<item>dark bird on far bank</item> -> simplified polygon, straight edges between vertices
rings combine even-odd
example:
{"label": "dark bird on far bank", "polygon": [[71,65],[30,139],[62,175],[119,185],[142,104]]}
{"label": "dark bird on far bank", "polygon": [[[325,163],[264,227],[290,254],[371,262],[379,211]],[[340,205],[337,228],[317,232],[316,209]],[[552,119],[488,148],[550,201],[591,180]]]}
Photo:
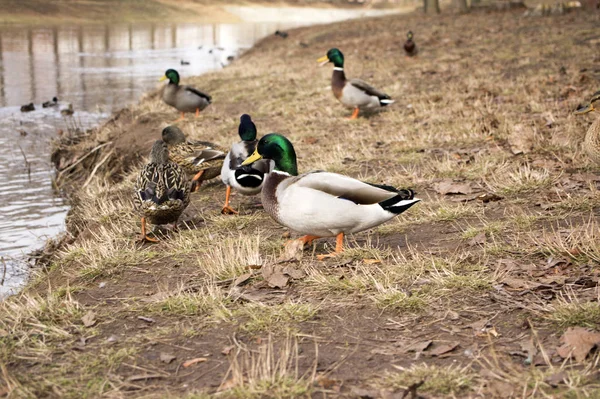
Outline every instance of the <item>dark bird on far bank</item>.
{"label": "dark bird on far bank", "polygon": [[407,34],[407,39],[404,44],[404,48],[406,55],[411,57],[417,55],[418,53],[418,49],[415,42],[413,38],[413,33],[414,32],[410,31]]}
{"label": "dark bird on far bank", "polygon": [[279,36],[283,38],[284,39],[285,39],[290,35],[287,32],[278,30],[275,32],[276,37],[277,36]]}
{"label": "dark bird on far bank", "polygon": [[56,96],[54,97],[53,97],[51,101],[47,101],[43,103],[42,102],[42,107],[45,108],[53,107],[58,105],[58,100]]}
{"label": "dark bird on far bank", "polygon": [[23,105],[21,106],[20,111],[23,112],[30,112],[35,110],[35,107],[33,103],[28,103],[30,104]]}
{"label": "dark bird on far bank", "polygon": [[182,65],[190,65],[190,62],[189,61],[181,60],[180,63]]}

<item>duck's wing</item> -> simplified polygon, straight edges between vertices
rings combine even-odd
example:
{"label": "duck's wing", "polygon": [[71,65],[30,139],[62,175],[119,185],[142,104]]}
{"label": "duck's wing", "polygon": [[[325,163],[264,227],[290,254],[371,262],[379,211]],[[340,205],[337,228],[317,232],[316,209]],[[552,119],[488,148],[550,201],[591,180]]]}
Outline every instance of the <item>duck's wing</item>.
{"label": "duck's wing", "polygon": [[212,99],[211,96],[193,87],[189,86],[183,86],[184,90],[190,93],[200,97],[204,99],[210,104]]}
{"label": "duck's wing", "polygon": [[312,172],[290,179],[289,185],[294,184],[303,187],[307,187],[316,190],[324,192],[333,196],[348,200],[360,205],[365,205],[378,203],[394,197],[406,191],[407,199],[414,194],[409,190],[399,190],[390,186],[369,184],[350,177],[334,173],[320,171]]}
{"label": "duck's wing", "polygon": [[367,83],[359,79],[352,79],[347,82],[353,86],[371,96],[375,96],[381,99],[391,99],[388,95],[375,88]]}

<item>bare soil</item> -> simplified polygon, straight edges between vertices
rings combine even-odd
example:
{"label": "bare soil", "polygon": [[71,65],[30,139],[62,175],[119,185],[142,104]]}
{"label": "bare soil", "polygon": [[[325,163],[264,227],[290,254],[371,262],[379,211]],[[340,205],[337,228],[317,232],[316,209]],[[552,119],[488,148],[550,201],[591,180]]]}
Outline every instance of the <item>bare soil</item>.
{"label": "bare soil", "polygon": [[[240,216],[220,215],[225,189],[218,180],[204,185],[182,217],[179,229],[152,246],[136,243],[140,220],[131,207],[132,183],[152,143],[177,115],[154,92],[92,133],[64,135],[57,143],[54,158],[63,186],[73,199],[68,235],[50,253],[40,274],[22,294],[3,302],[0,311],[0,394],[11,397],[208,397],[255,398],[271,397],[424,398],[600,397],[597,344],[600,319],[598,268],[600,262],[598,168],[585,156],[580,144],[595,115],[577,118],[571,113],[600,87],[600,14],[591,12],[574,12],[558,16],[525,18],[520,11],[427,17],[418,14],[361,20],[292,30],[288,38],[268,37],[222,71],[183,80],[213,95],[213,104],[197,119],[191,116],[178,125],[190,136],[226,146],[237,140],[238,116],[251,113],[261,134],[276,131],[289,136],[297,150],[300,170],[326,169],[374,182],[414,188],[423,202],[393,221],[347,240],[348,251],[341,257],[321,262],[314,255],[331,250],[334,239],[323,239],[301,252],[283,248],[287,238],[296,236],[270,219],[258,205],[259,199],[234,195],[232,205],[240,210]],[[348,122],[349,112],[333,99],[329,86],[331,67],[319,69],[314,62],[332,46],[345,53],[347,75],[367,80],[392,96],[397,102],[380,112]],[[405,58],[401,45],[410,28],[421,51],[416,58]]]}

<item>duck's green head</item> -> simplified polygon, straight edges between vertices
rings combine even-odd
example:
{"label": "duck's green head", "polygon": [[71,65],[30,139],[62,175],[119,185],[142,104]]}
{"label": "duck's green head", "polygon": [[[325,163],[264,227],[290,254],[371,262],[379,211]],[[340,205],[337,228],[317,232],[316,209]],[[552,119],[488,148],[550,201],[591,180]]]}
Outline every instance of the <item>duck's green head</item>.
{"label": "duck's green head", "polygon": [[168,163],[169,160],[167,144],[162,140],[157,140],[153,145],[150,154],[150,162],[157,164],[163,164]]}
{"label": "duck's green head", "polygon": [[238,130],[238,132],[242,140],[247,141],[252,141],[256,140],[257,132],[256,127],[251,118],[249,114],[243,114],[240,119],[240,124]]}
{"label": "duck's green head", "polygon": [[596,91],[592,96],[589,104],[578,109],[575,112],[576,115],[580,115],[588,113],[594,111],[599,109],[595,108],[595,103],[598,103],[596,104],[599,108],[600,106],[600,91]]}
{"label": "duck's green head", "polygon": [[273,160],[275,163],[275,170],[282,171],[294,176],[298,174],[297,170],[296,155],[292,143],[285,137],[276,133],[271,133],[262,137],[259,141],[256,149],[253,154],[244,161],[242,165],[248,165],[261,159]]}
{"label": "duck's green head", "polygon": [[187,140],[186,139],[185,135],[177,126],[171,125],[163,129],[162,134],[162,140],[166,143],[171,146],[183,143]]}
{"label": "duck's green head", "polygon": [[168,79],[170,83],[172,83],[176,85],[178,85],[180,80],[180,77],[177,71],[173,69],[168,69],[163,77],[160,78],[160,82]]}
{"label": "duck's green head", "polygon": [[407,35],[407,39],[409,40],[413,40],[413,33],[412,31],[408,31]]}
{"label": "duck's green head", "polygon": [[333,63],[335,67],[338,67],[343,68],[344,61],[344,57],[342,53],[339,49],[335,48],[331,48],[324,57],[322,57],[317,60],[321,65],[325,65],[326,63],[331,62]]}

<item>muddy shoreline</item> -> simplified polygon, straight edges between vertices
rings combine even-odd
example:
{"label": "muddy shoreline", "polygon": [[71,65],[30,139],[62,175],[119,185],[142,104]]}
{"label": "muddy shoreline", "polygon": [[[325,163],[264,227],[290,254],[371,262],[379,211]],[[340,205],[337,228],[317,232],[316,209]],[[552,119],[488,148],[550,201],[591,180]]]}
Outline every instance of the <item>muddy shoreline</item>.
{"label": "muddy shoreline", "polygon": [[[313,255],[327,252],[334,240],[322,240],[289,263],[277,263],[290,232],[275,223],[256,206],[257,199],[234,196],[232,202],[241,215],[233,217],[220,215],[225,189],[218,181],[204,185],[182,217],[181,231],[154,245],[135,244],[140,222],[131,202],[132,182],[152,143],[178,114],[163,104],[156,91],[86,134],[66,134],[57,141],[53,160],[73,203],[65,239],[49,252],[42,271],[22,293],[0,304],[0,390],[16,397],[210,397],[219,391],[222,397],[401,397],[410,386],[426,397],[505,397],[504,393],[558,396],[570,393],[600,394],[600,379],[594,371],[595,354],[565,361],[564,335],[568,328],[596,328],[598,321],[598,246],[600,201],[592,162],[581,155],[580,143],[593,118],[575,118],[571,112],[600,85],[596,14],[582,13],[526,19],[520,11],[430,18],[419,14],[389,16],[291,30],[288,38],[267,37],[223,70],[183,80],[213,95],[213,104],[197,119],[190,116],[178,124],[189,136],[227,146],[236,140],[239,114],[251,113],[261,135],[274,131],[288,136],[295,145],[301,171],[325,169],[376,183],[415,188],[424,202],[395,221],[349,238],[345,257],[320,263]],[[349,76],[365,79],[398,100],[383,112],[348,122],[349,113],[334,100],[329,87],[331,67],[319,69],[314,61],[334,45],[344,51]],[[402,47],[406,30],[412,29],[421,51],[417,58],[404,58]],[[273,273],[283,274],[285,283],[274,283]],[[573,382],[555,375],[560,366]]]}

